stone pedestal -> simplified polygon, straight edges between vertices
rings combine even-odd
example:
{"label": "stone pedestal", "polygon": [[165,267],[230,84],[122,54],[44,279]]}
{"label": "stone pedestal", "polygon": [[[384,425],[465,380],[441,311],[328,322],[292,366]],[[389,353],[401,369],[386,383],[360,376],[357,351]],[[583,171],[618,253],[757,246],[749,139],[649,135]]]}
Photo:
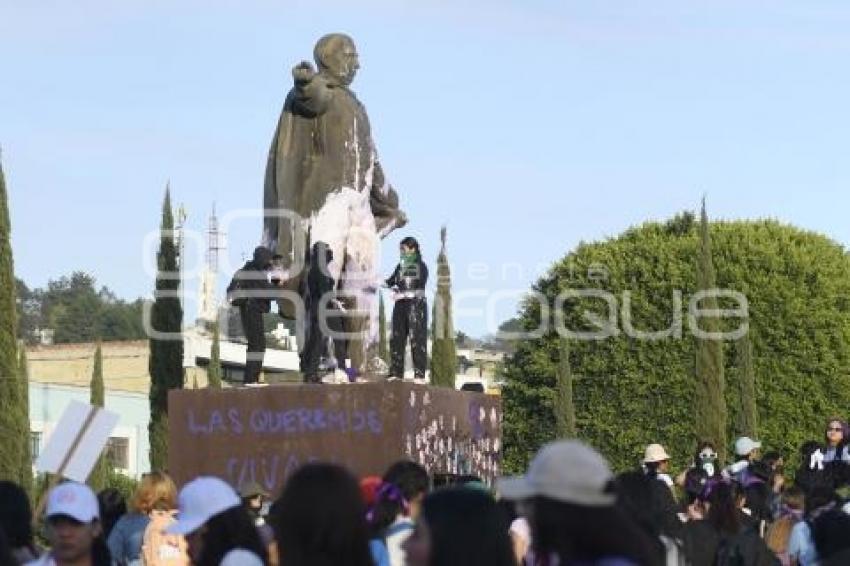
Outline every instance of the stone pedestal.
{"label": "stone pedestal", "polygon": [[179,486],[200,474],[221,476],[235,486],[254,480],[275,495],[295,469],[308,461],[327,461],[344,465],[359,476],[380,475],[391,463],[404,458],[420,462],[433,474],[474,474],[489,483],[501,472],[501,404],[500,397],[402,382],[382,382],[344,385],[274,385],[265,387],[211,390],[173,390],[169,396],[169,471]]}

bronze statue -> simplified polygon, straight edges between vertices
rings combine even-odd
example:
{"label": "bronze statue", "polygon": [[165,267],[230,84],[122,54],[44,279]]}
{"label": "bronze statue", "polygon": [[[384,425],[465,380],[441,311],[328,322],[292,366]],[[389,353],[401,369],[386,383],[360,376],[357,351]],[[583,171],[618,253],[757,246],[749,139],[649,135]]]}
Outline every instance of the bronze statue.
{"label": "bronze statue", "polygon": [[[360,65],[353,40],[344,34],[330,34],[320,38],[313,51],[318,73],[308,61],[301,62],[293,68],[294,86],[287,95],[269,153],[265,179],[263,244],[283,256],[283,267],[289,271],[286,289],[304,291],[301,279],[305,272],[303,264],[313,244],[323,241],[334,254],[328,269],[339,290],[354,295],[343,298],[348,311],[372,311],[380,239],[406,223],[406,216],[399,208],[398,195],[387,181],[376,153],[366,110],[349,87]],[[376,331],[369,317],[348,316],[345,321],[346,332],[361,334],[364,339],[352,339],[348,345],[348,356],[354,368],[362,371],[366,360],[365,349]]]}

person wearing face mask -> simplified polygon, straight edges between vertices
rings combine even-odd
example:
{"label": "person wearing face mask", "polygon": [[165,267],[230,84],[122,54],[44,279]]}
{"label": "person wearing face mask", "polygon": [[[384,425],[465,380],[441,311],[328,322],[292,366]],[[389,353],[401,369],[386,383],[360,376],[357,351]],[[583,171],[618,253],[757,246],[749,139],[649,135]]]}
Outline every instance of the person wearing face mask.
{"label": "person wearing face mask", "polygon": [[704,442],[701,443],[695,456],[695,466],[705,471],[706,475],[710,478],[720,474],[719,459],[716,449],[711,443]]}
{"label": "person wearing face mask", "polygon": [[676,485],[687,491],[687,475],[690,470],[699,469],[704,473],[706,479],[719,476],[721,471],[720,471],[718,455],[714,446],[711,442],[701,441],[698,445],[692,464],[689,469],[682,472],[676,477]]}
{"label": "person wearing face mask", "polygon": [[427,367],[427,338],[428,318],[427,303],[425,292],[428,276],[428,270],[421,258],[420,246],[414,237],[406,237],[400,244],[400,261],[390,278],[386,280],[386,286],[393,290],[395,301],[392,317],[392,331],[390,343],[391,359],[389,379],[399,379],[404,377],[404,366],[405,350],[409,339],[414,369],[414,380],[424,380]]}

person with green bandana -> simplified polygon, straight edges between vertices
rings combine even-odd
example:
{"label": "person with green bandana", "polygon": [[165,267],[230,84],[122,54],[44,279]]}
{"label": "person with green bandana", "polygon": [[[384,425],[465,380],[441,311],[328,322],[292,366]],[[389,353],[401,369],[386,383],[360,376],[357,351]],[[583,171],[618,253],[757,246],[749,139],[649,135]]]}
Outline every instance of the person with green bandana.
{"label": "person with green bandana", "polygon": [[414,370],[414,379],[424,381],[427,367],[427,343],[428,313],[425,292],[428,275],[428,269],[422,260],[419,245],[414,237],[405,237],[400,244],[400,261],[390,278],[386,280],[386,286],[393,290],[395,302],[392,317],[392,327],[390,345],[391,361],[388,379],[399,379],[404,377],[405,350],[409,339]]}

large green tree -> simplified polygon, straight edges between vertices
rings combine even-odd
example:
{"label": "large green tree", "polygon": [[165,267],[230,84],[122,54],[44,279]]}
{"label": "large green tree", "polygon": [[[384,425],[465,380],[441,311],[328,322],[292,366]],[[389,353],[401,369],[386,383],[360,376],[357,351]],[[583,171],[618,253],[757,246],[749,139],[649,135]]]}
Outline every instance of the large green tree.
{"label": "large green tree", "polygon": [[[721,462],[725,461],[727,441],[727,409],[725,395],[725,386],[723,340],[715,337],[722,329],[720,318],[713,316],[703,316],[698,327],[701,332],[695,332],[696,350],[695,368],[696,374],[693,402],[694,429],[699,439],[712,442],[718,452]],[[717,289],[717,282],[712,254],[710,227],[705,204],[703,199],[699,229],[699,251],[697,256],[696,271],[697,290],[708,293],[704,299],[695,303],[695,307],[715,312],[720,306],[719,298],[714,295]]]}
{"label": "large green tree", "polygon": [[97,288],[97,282],[93,276],[77,270],[70,275],[49,281],[45,289],[29,289],[23,281],[17,280],[18,300],[19,338],[31,344],[38,342],[38,337],[33,333],[37,329],[53,329],[55,343],[68,343],[91,342],[98,338],[104,341],[123,340],[137,340],[145,337],[142,319],[143,300],[128,302],[120,299],[106,287]]}
{"label": "large green tree", "polygon": [[457,359],[454,328],[452,319],[451,290],[451,275],[446,250],[446,239],[447,233],[445,225],[441,230],[441,248],[437,260],[437,288],[433,310],[431,366],[431,383],[438,386],[454,388],[457,371]]}
{"label": "large green tree", "polygon": [[[550,318],[560,295],[568,289],[588,289],[615,297],[616,335],[597,340],[572,339],[570,356],[577,427],[581,437],[603,451],[618,470],[636,467],[646,444],[660,441],[672,454],[674,467],[681,469],[688,463],[699,439],[693,425],[696,346],[687,318],[689,303],[698,288],[694,265],[700,249],[699,225],[692,214],[682,214],[665,223],[652,222],[630,229],[618,237],[578,245],[536,282],[519,315],[521,325],[531,336],[516,343],[516,352],[505,362],[506,384],[503,389],[505,470],[523,470],[536,449],[556,434],[553,406],[560,343]],[[760,439],[791,459],[803,441],[820,438],[823,419],[832,413],[841,414],[850,404],[850,257],[842,246],[822,235],[772,221],[711,222],[711,245],[718,287],[739,292],[747,297]],[[566,297],[563,311],[569,330],[598,330],[609,318],[609,305],[598,297]],[[740,406],[740,373],[735,368],[734,347],[723,352],[729,378],[725,393],[728,408]],[[742,318],[732,317],[722,320],[722,329],[730,333],[742,326]],[[659,331],[672,328],[671,336],[635,337],[634,330]],[[628,301],[631,330],[623,318]],[[734,420],[730,418],[726,434],[733,435]],[[548,325],[541,330],[541,313]]]}
{"label": "large green tree", "polygon": [[[105,404],[105,391],[103,373],[103,362],[102,349],[100,343],[98,343],[94,353],[92,374],[90,382],[90,404],[102,408]],[[101,454],[88,478],[89,485],[97,492],[105,488],[109,479],[110,469],[110,465],[105,454]]]}
{"label": "large green tree", "polygon": [[15,294],[16,289],[11,242],[11,227],[4,173],[0,163],[0,456],[0,480],[19,481],[20,475],[24,440],[29,438],[29,423],[22,397],[22,388],[20,382],[18,351],[18,345],[16,337],[17,323],[17,314]]}
{"label": "large green tree", "polygon": [[180,276],[178,266],[178,257],[174,235],[174,220],[169,189],[166,190],[162,211],[160,245],[157,257],[158,272],[150,320],[151,326],[149,372],[151,377],[150,400],[151,417],[149,427],[151,468],[155,470],[166,470],[168,459],[168,390],[183,388],[183,374],[182,309],[179,298]]}

